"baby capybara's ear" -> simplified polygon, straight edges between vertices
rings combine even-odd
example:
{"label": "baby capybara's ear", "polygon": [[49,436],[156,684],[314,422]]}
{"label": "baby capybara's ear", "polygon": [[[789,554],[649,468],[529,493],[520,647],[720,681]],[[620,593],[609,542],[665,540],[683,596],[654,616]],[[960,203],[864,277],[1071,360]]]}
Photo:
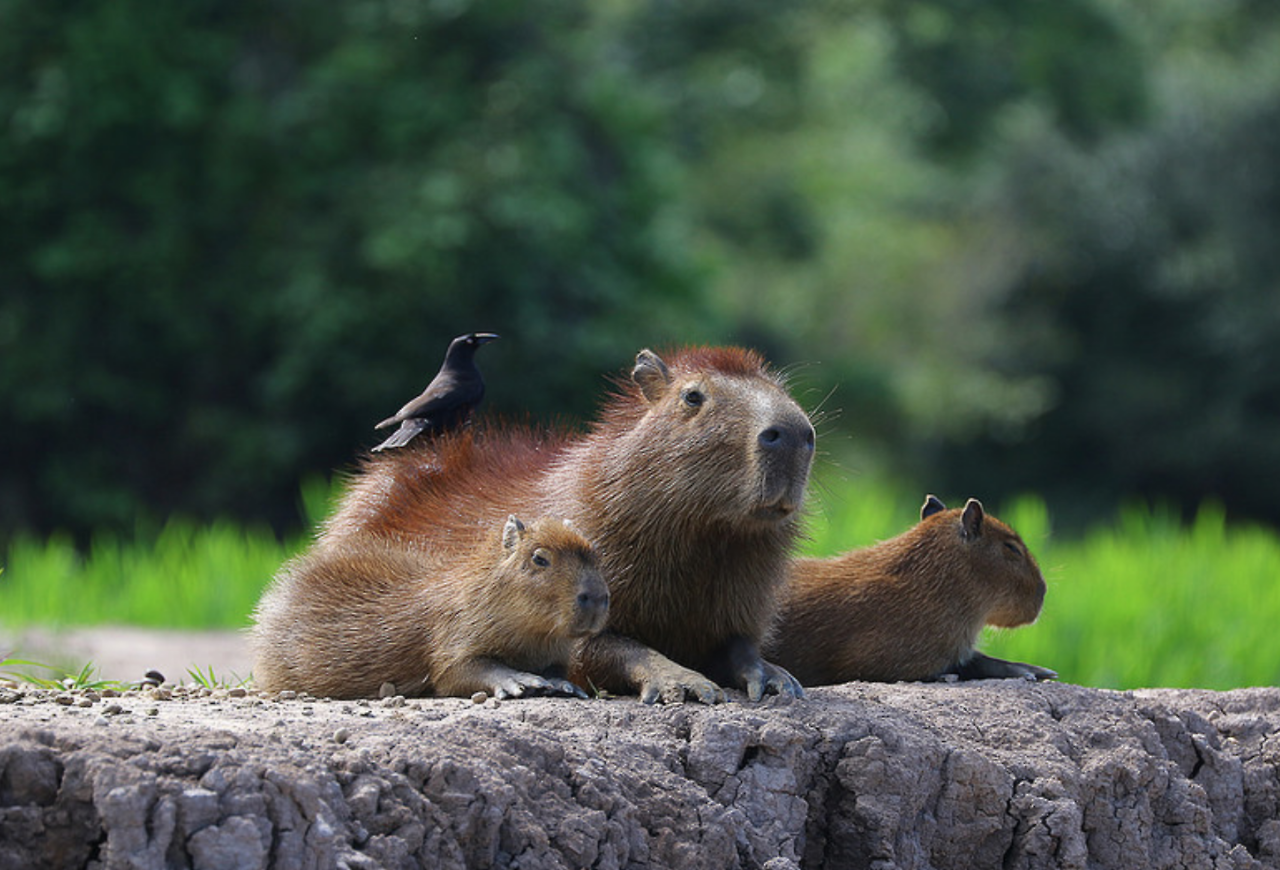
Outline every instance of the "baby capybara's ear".
{"label": "baby capybara's ear", "polygon": [[672,380],[669,369],[658,355],[645,348],[637,354],[635,366],[632,372],[632,380],[636,383],[647,402],[653,404],[660,400],[665,393]]}
{"label": "baby capybara's ear", "polygon": [[508,517],[504,526],[503,533],[503,547],[508,552],[512,551],[517,546],[525,531],[525,527],[521,521],[513,514]]}

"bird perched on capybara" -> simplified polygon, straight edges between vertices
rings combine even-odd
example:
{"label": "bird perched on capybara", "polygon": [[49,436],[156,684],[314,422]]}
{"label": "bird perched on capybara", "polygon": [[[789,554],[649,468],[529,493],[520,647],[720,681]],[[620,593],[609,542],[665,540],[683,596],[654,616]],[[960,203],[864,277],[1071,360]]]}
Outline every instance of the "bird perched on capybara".
{"label": "bird perched on capybara", "polygon": [[338,554],[368,538],[389,537],[427,554],[446,547],[456,530],[491,523],[508,512],[565,516],[594,546],[611,595],[608,628],[581,645],[571,676],[582,684],[619,693],[637,692],[646,702],[692,698],[711,703],[725,698],[720,685],[744,689],[753,700],[769,693],[803,694],[799,684],[782,669],[763,661],[757,648],[774,615],[776,594],[787,572],[814,451],[814,430],[805,414],[757,353],[737,348],[691,348],[663,357],[648,350],[639,353],[629,379],[623,380],[587,433],[542,433],[526,428],[490,427],[371,457],[358,473],[316,546]]}
{"label": "bird perched on capybara", "polygon": [[541,518],[527,527],[513,515],[494,533],[462,535],[450,546],[422,552],[395,540],[370,536],[347,542],[340,550],[317,548],[286,565],[256,607],[253,638],[256,649],[255,683],[267,691],[290,689],[336,698],[376,696],[384,683],[392,683],[401,695],[468,695],[481,690],[500,698],[542,693],[586,695],[565,678],[573,644],[605,627],[609,595],[590,544],[561,519]]}
{"label": "bird perched on capybara", "polygon": [[921,508],[921,521],[907,532],[878,544],[826,559],[796,559],[781,602],[778,621],[766,647],[768,654],[808,686],[859,680],[889,681],[931,679],[950,672],[968,678],[1017,676],[1044,679],[1057,677],[1050,669],[992,658],[975,651],[979,633],[985,624],[1011,628],[1036,620],[1047,588],[1037,563],[1018,534],[1003,522],[985,513],[979,500],[970,498],[963,509],[948,509],[931,494]]}
{"label": "bird perched on capybara", "polygon": [[483,398],[485,390],[484,382],[473,356],[479,347],[500,337],[491,333],[471,333],[453,339],[439,371],[421,394],[402,407],[395,415],[379,422],[374,428],[381,429],[399,423],[397,431],[374,448],[374,452],[405,446],[420,434],[435,435],[465,424],[473,411]]}

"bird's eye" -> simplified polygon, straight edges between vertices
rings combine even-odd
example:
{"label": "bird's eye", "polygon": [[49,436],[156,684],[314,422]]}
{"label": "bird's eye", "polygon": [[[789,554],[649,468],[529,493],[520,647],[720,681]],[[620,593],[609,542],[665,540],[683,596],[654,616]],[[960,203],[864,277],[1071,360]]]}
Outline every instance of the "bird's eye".
{"label": "bird's eye", "polygon": [[682,395],[682,399],[687,406],[694,408],[702,406],[705,400],[704,394],[701,391],[691,388],[684,391]]}
{"label": "bird's eye", "polygon": [[551,560],[543,550],[539,549],[532,555],[532,561],[535,566],[543,568],[547,567],[551,564]]}

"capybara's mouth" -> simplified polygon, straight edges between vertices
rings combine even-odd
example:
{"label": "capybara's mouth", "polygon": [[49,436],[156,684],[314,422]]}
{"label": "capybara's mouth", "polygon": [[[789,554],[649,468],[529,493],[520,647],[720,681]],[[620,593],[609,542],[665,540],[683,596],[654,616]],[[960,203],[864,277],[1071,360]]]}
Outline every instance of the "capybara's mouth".
{"label": "capybara's mouth", "polygon": [[607,622],[607,609],[599,608],[589,612],[579,611],[576,615],[569,629],[570,636],[574,638],[580,638],[592,636],[603,630]]}
{"label": "capybara's mouth", "polygon": [[789,499],[782,499],[775,502],[758,507],[752,513],[753,518],[763,521],[779,521],[787,519],[799,509],[799,504]]}

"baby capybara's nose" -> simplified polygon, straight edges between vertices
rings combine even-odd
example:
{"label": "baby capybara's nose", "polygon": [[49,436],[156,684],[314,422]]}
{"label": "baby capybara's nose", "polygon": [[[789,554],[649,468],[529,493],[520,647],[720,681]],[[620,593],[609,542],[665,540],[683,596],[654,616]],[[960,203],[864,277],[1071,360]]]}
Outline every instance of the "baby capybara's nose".
{"label": "baby capybara's nose", "polygon": [[609,595],[606,588],[598,591],[594,590],[584,590],[579,592],[577,596],[576,603],[578,608],[585,611],[592,610],[602,610],[607,609],[609,601]]}

